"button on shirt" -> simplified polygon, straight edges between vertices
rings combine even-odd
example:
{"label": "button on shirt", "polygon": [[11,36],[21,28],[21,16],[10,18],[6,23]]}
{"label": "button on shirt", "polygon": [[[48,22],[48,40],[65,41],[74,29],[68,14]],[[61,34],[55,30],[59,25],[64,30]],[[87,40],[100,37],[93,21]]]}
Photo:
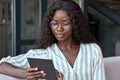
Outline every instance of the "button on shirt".
{"label": "button on shirt", "polygon": [[37,49],[29,50],[26,54],[22,54],[14,57],[7,56],[9,57],[3,58],[1,59],[0,63],[5,62],[7,62],[14,65],[15,66],[24,68],[28,68],[29,66],[29,62],[28,64],[27,58],[34,58],[47,59],[51,59],[53,62],[55,69],[59,71],[64,75],[63,80],[105,80],[105,76],[104,67],[103,61],[102,52],[99,46],[95,43],[91,43],[87,44],[82,44],[80,45],[80,49],[78,50],[80,50],[75,60],[74,65],[72,68],[71,66],[61,51],[58,47],[57,44],[53,44],[53,45],[45,49]]}

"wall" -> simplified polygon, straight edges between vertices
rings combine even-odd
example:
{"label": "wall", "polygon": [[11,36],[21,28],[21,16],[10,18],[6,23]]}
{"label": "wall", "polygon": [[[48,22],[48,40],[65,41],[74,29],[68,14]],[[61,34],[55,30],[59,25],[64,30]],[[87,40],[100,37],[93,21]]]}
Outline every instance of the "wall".
{"label": "wall", "polygon": [[103,46],[103,53],[104,57],[113,56],[115,55],[115,48],[116,42],[120,41],[120,25],[118,25],[113,22],[106,17],[101,14],[95,10],[93,8],[89,7],[89,11],[93,16],[95,19],[100,21],[99,27],[98,30],[98,39]]}
{"label": "wall", "polygon": [[[5,16],[6,18],[5,11],[5,5],[1,3],[0,4],[0,59],[2,56],[6,56],[11,54],[11,23],[10,19],[11,19],[10,15],[8,15],[8,21],[6,25],[6,23]],[[9,8],[8,8],[9,10],[11,9]],[[9,14],[9,11],[8,12]]]}

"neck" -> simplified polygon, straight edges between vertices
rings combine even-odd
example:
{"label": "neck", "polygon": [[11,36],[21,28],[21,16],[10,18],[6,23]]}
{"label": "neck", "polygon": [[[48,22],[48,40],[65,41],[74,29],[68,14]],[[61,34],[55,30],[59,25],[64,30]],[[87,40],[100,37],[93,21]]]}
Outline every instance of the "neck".
{"label": "neck", "polygon": [[68,42],[58,42],[57,44],[60,49],[64,49],[68,50],[72,48],[80,46],[78,45],[80,44],[76,44],[71,41],[66,41]]}

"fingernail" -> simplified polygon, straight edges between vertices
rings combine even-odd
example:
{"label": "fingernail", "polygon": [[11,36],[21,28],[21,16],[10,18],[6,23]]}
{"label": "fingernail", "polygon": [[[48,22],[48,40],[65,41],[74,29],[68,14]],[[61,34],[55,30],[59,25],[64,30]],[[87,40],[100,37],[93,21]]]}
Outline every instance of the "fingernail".
{"label": "fingernail", "polygon": [[35,70],[38,70],[38,68],[35,68]]}
{"label": "fingernail", "polygon": [[47,73],[42,74],[45,76],[46,74]]}
{"label": "fingernail", "polygon": [[39,71],[42,73],[44,73],[44,71]]}

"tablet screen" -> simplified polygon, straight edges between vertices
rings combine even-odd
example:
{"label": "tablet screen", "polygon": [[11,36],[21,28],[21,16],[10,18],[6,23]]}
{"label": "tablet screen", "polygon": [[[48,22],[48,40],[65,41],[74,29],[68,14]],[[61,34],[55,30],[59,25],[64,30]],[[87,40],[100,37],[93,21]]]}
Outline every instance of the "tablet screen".
{"label": "tablet screen", "polygon": [[44,59],[32,58],[28,58],[28,62],[29,62],[31,68],[39,67],[38,68],[39,70],[43,70],[46,74],[46,75],[47,76],[42,79],[49,80],[58,80],[57,77],[56,71],[53,64],[52,60],[48,59]]}

